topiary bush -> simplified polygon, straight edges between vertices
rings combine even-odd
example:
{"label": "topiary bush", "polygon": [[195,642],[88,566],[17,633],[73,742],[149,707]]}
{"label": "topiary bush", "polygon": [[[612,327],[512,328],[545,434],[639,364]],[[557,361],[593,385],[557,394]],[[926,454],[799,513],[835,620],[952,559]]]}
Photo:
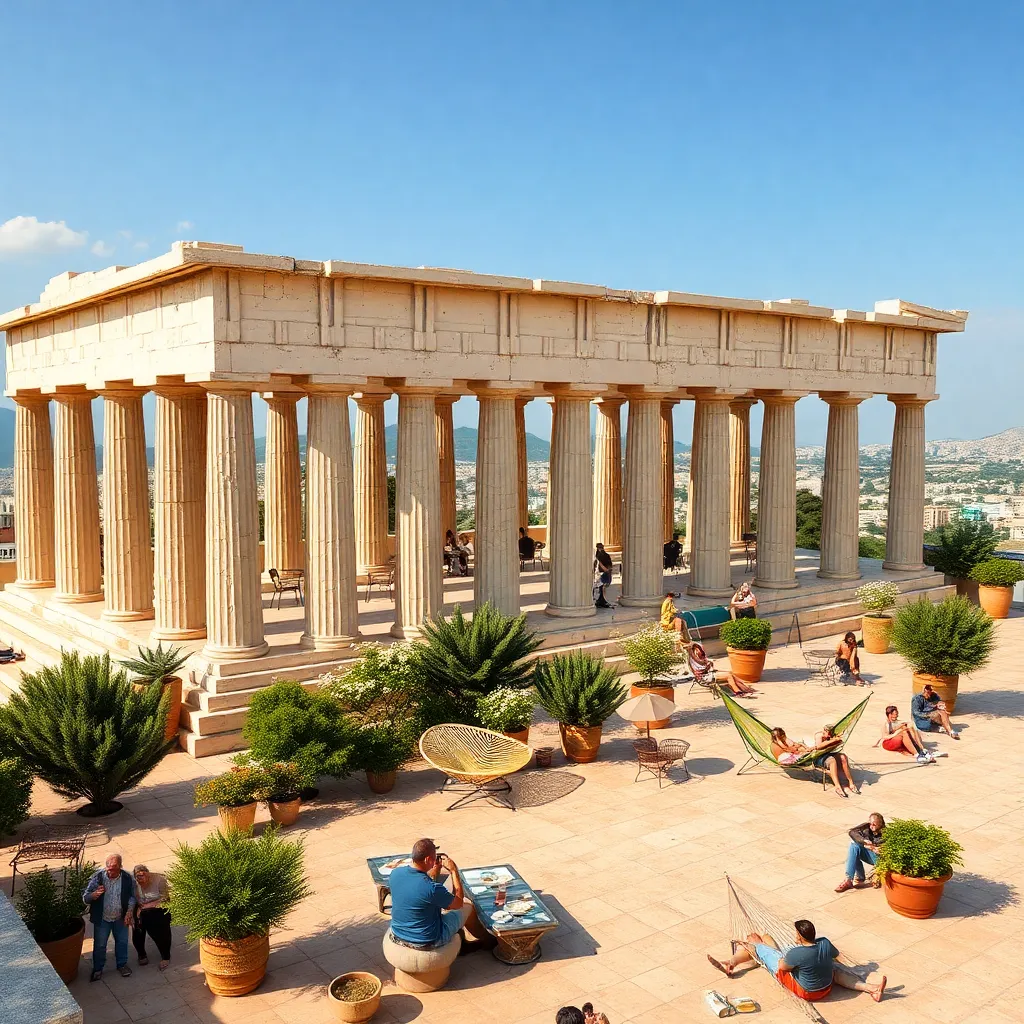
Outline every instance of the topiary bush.
{"label": "topiary bush", "polygon": [[901,606],[894,617],[891,641],[893,647],[911,666],[916,673],[952,676],[970,673],[984,667],[991,655],[995,643],[993,619],[963,596],[951,596],[936,605],[924,598]]}
{"label": "topiary bush", "polygon": [[998,543],[991,523],[966,520],[959,520],[942,526],[939,531],[939,544],[934,556],[936,569],[953,578],[966,580],[974,566],[992,557]]}
{"label": "topiary bush", "polygon": [[741,618],[722,623],[719,632],[719,639],[727,646],[736,650],[751,651],[767,650],[771,643],[772,629],[771,622],[764,619]]}
{"label": "topiary bush", "polygon": [[659,623],[651,623],[632,636],[619,641],[631,670],[639,674],[641,678],[637,685],[643,687],[652,687],[657,685],[657,678],[666,675],[681,659],[676,652],[674,631],[664,630]]}
{"label": "topiary bush", "polygon": [[619,680],[614,671],[598,659],[579,651],[575,651],[567,655],[556,655],[549,661],[537,662],[535,668],[535,682],[539,701],[546,711],[561,724],[582,727],[600,726],[621,705],[628,695],[627,689]]}
{"label": "topiary bush", "polygon": [[893,819],[886,824],[875,870],[880,874],[894,873],[913,878],[938,879],[950,875],[954,867],[962,864],[962,848],[943,828],[915,819]]}
{"label": "topiary bush", "polygon": [[168,699],[157,687],[134,689],[123,670],[112,670],[109,655],[81,657],[77,652],[64,651],[60,663],[23,676],[21,688],[0,711],[5,745],[36,775],[67,799],[84,797],[90,802],[79,812],[90,816],[110,813],[121,808],[115,797],[142,781],[175,743],[164,741]]}
{"label": "topiary bush", "polygon": [[970,572],[970,579],[983,586],[1000,587],[1013,587],[1019,582],[1024,581],[1024,563],[1013,559],[999,558],[992,558],[978,564]]}
{"label": "topiary bush", "polygon": [[17,909],[27,928],[38,943],[55,942],[77,933],[86,907],[82,895],[97,865],[88,863],[79,868],[70,867],[62,873],[60,883],[51,871],[45,868],[23,875],[24,885],[15,898]]}
{"label": "topiary bush", "polygon": [[0,836],[13,834],[22,823],[29,818],[33,780],[32,772],[19,757],[0,755]]}

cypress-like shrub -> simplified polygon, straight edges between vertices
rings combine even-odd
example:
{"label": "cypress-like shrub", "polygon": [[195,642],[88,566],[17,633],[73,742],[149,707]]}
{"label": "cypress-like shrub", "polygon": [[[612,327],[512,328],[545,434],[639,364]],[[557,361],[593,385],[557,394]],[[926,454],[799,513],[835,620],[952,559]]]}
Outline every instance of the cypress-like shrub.
{"label": "cypress-like shrub", "polygon": [[77,932],[86,909],[82,895],[96,866],[90,862],[80,867],[72,866],[63,872],[59,884],[56,876],[46,867],[23,876],[24,885],[15,898],[17,909],[27,928],[38,943],[59,941]]}
{"label": "cypress-like shrub", "polygon": [[998,543],[992,523],[961,519],[943,526],[939,529],[939,546],[934,555],[935,569],[953,578],[966,580],[974,566],[991,558]]}
{"label": "cypress-like shrub", "polygon": [[0,755],[0,836],[13,834],[21,823],[29,817],[33,779],[32,772],[19,757]]}
{"label": "cypress-like shrub", "polygon": [[561,724],[582,727],[599,726],[621,705],[628,695],[628,690],[619,680],[614,671],[597,658],[580,651],[574,651],[567,655],[556,655],[549,661],[537,662],[535,668],[535,681],[539,701],[546,711]]}
{"label": "cypress-like shrub", "polygon": [[994,648],[993,619],[963,596],[952,596],[937,604],[933,604],[925,598],[900,606],[894,618],[892,645],[917,673],[950,676],[967,674],[985,666]]}

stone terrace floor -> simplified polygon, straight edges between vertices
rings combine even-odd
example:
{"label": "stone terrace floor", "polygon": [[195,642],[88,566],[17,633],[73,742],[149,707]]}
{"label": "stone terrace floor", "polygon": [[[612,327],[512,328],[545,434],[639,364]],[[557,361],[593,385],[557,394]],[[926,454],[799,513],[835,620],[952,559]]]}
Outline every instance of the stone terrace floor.
{"label": "stone terrace floor", "polygon": [[[127,980],[110,970],[99,984],[88,983],[90,937],[78,979],[71,987],[90,1024],[142,1021],[152,1024],[246,1021],[250,1024],[314,1024],[332,1019],[324,988],[333,976],[356,968],[391,974],[379,951],[387,919],[378,915],[365,857],[405,850],[421,835],[433,836],[464,867],[510,862],[542,893],[563,926],[543,941],[543,957],[532,965],[509,968],[482,951],[458,959],[446,989],[416,997],[387,984],[377,1020],[437,1024],[551,1024],[557,1006],[591,1001],[615,1024],[661,1024],[708,1017],[701,995],[709,988],[760,1000],[762,1022],[803,1021],[804,1015],[759,968],[730,982],[708,965],[704,952],[729,953],[724,870],[782,914],[809,916],[847,955],[888,975],[891,995],[877,1006],[865,995],[838,990],[821,1008],[829,1022],[999,1022],[1024,1020],[1024,907],[1019,900],[1024,884],[1024,757],[1022,751],[1024,616],[998,624],[999,648],[991,667],[963,684],[955,720],[964,732],[960,742],[937,736],[932,745],[950,756],[919,768],[873,747],[887,701],[908,717],[911,674],[895,655],[862,657],[874,696],[847,750],[864,768],[864,795],[843,801],[814,781],[777,775],[736,776],[745,755],[720,703],[680,686],[674,727],[660,734],[689,739],[691,779],[660,788],[650,776],[636,784],[629,742],[635,732],[617,717],[609,723],[598,763],[566,767],[557,751],[555,769],[520,776],[518,812],[478,804],[446,814],[438,773],[421,765],[404,772],[391,795],[372,799],[361,777],[327,784],[290,832],[305,839],[308,872],[315,892],[273,936],[269,974],[256,993],[237,999],[215,998],[206,990],[197,954],[176,930],[173,969],[140,968]],[[907,921],[888,910],[882,892],[868,889],[837,896],[847,844],[846,831],[876,809],[887,816],[918,816],[947,827],[965,847],[965,865],[948,886],[938,916],[928,921]],[[180,753],[168,757],[139,790],[124,798],[126,810],[99,823],[106,832],[88,851],[99,863],[110,850],[158,871],[167,867],[177,841],[198,842],[216,825],[215,811],[191,806],[194,780],[224,769],[226,757],[195,761]],[[770,652],[762,696],[749,706],[766,721],[800,737],[852,707],[864,691],[810,683],[796,646]],[[40,788],[33,820],[68,821],[66,804]],[[532,744],[557,743],[551,722],[533,727]]]}

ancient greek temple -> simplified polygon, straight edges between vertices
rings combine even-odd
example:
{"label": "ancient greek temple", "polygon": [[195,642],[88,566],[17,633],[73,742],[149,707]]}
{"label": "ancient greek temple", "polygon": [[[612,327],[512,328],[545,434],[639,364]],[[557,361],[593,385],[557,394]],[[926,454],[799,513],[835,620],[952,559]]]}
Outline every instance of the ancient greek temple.
{"label": "ancient greek temple", "polygon": [[[734,590],[733,553],[750,523],[750,409],[762,402],[755,585],[765,596],[797,588],[795,405],[812,392],[828,402],[821,551],[814,578],[833,586],[858,579],[858,405],[873,394],[886,394],[895,407],[885,571],[908,580],[922,571],[926,404],[935,399],[937,334],[962,331],[968,315],[889,299],[866,311],[817,307],[803,300],[734,299],[671,291],[640,292],[576,283],[251,254],[236,246],[185,241],[142,265],[56,277],[36,302],[5,314],[7,393],[16,403],[17,583],[0,596],[0,616],[17,616],[20,630],[45,622],[58,637],[119,651],[151,638],[192,643],[203,681],[193,705],[203,713],[240,706],[217,702],[217,682],[234,677],[241,692],[286,672],[319,671],[361,636],[359,580],[389,563],[383,402],[397,393],[395,591],[385,631],[405,638],[444,609],[442,543],[456,522],[452,403],[467,394],[480,402],[473,600],[518,613],[522,594],[516,535],[526,520],[525,405],[538,399],[553,404],[544,621],[575,620],[573,637],[593,636],[592,559],[596,539],[622,560],[618,608],[650,614],[665,593],[661,548],[673,528],[673,405],[694,402],[686,593],[699,603],[718,603]],[[261,567],[304,568],[301,635],[268,633]],[[265,553],[260,551],[252,394],[266,399]],[[142,399],[151,390],[156,395],[152,524]],[[102,541],[91,402],[103,399]],[[296,404],[308,400],[304,492]],[[591,405],[597,408],[596,443],[591,446]],[[627,406],[624,466],[620,423]]]}

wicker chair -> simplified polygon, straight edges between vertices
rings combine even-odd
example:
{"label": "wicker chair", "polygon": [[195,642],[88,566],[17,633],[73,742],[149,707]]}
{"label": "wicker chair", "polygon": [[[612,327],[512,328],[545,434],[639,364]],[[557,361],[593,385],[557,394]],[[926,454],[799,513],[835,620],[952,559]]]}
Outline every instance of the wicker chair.
{"label": "wicker chair", "polygon": [[446,808],[450,810],[481,798],[488,799],[515,811],[510,798],[511,787],[505,777],[525,767],[532,757],[532,749],[524,743],[497,732],[461,724],[444,724],[429,728],[421,737],[419,747],[424,760],[448,776],[440,791],[459,792],[465,794]]}
{"label": "wicker chair", "polygon": [[669,739],[659,742],[655,739],[645,737],[634,741],[633,746],[638,758],[638,772],[634,782],[638,781],[644,770],[658,777],[660,789],[668,771],[674,764],[681,763],[685,777],[688,781],[689,775],[685,762],[685,757],[690,745],[686,740]]}

